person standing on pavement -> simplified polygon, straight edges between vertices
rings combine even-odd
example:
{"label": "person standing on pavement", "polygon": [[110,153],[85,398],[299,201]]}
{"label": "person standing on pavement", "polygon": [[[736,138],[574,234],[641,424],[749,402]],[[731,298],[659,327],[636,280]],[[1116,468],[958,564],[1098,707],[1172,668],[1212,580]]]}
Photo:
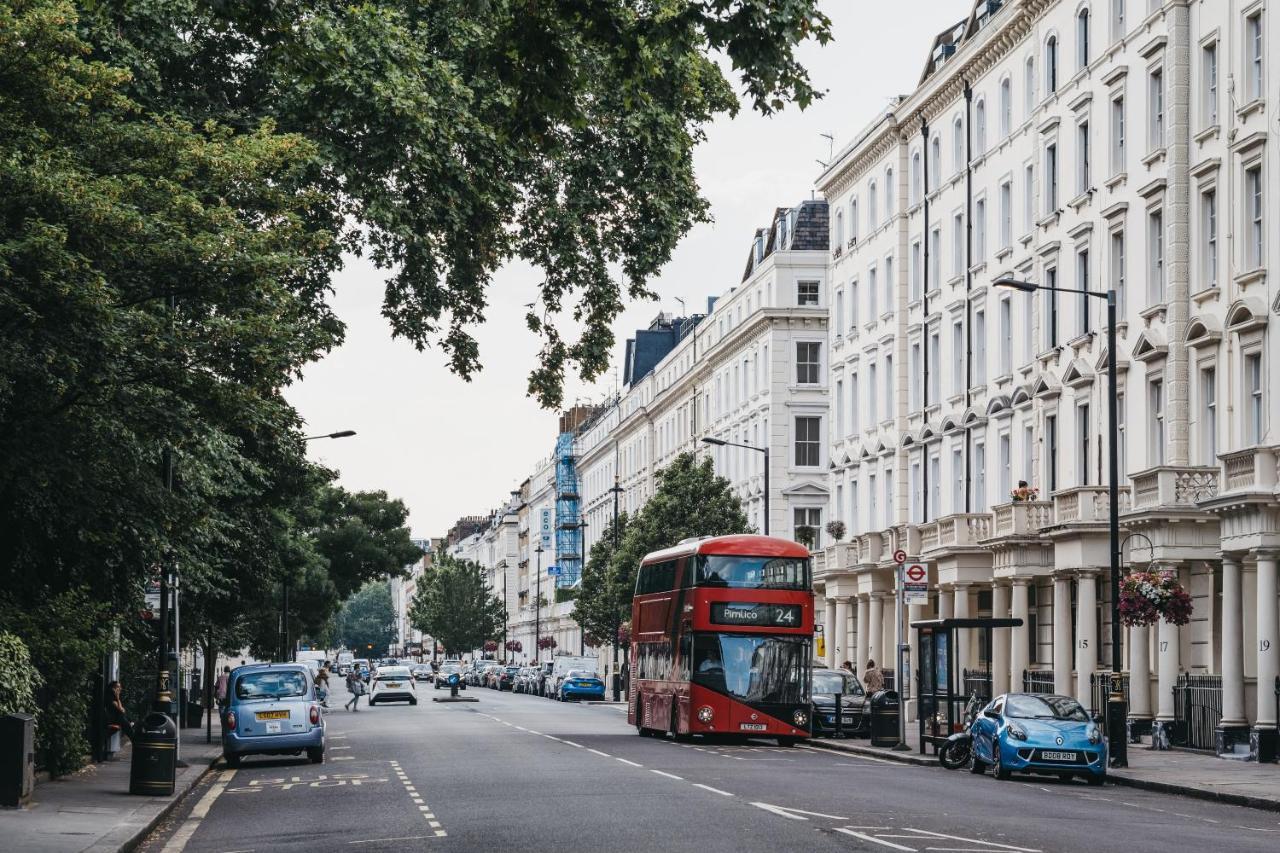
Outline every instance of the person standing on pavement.
{"label": "person standing on pavement", "polygon": [[229,684],[230,666],[224,666],[222,673],[219,674],[215,682],[215,697],[219,706],[224,707],[227,702],[227,693]]}
{"label": "person standing on pavement", "polygon": [[327,666],[322,666],[317,672],[314,680],[316,688],[317,696],[322,707],[328,708],[327,702],[327,698],[329,691],[329,671]]}
{"label": "person standing on pavement", "polygon": [[351,694],[351,699],[343,706],[354,712],[358,712],[358,700],[363,693],[365,688],[364,683],[358,671],[354,669],[347,675],[347,688]]}
{"label": "person standing on pavement", "polygon": [[110,730],[118,731],[131,741],[133,733],[134,725],[128,716],[122,700],[122,686],[120,682],[113,680],[108,685],[108,694],[106,712],[107,723]]}
{"label": "person standing on pavement", "polygon": [[863,678],[864,685],[868,694],[872,694],[884,689],[884,678],[883,674],[874,661],[869,659],[867,662],[867,668]]}
{"label": "person standing on pavement", "polygon": [[857,675],[854,669],[851,661],[847,660],[842,663],[840,669],[852,675]]}

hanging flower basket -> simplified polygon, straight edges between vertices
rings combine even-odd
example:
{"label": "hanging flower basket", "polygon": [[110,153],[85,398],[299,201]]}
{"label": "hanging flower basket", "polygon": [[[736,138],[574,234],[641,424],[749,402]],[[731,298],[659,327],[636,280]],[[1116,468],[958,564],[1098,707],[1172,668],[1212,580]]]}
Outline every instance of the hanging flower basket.
{"label": "hanging flower basket", "polygon": [[584,643],[587,647],[594,648],[600,647],[601,643],[599,639],[595,635],[588,632],[589,633],[584,633],[583,638]]}
{"label": "hanging flower basket", "polygon": [[515,640],[510,640],[505,645],[505,650],[513,652],[522,652],[522,642]]}
{"label": "hanging flower basket", "polygon": [[492,652],[497,651],[499,646],[496,640],[486,640],[483,645],[483,650],[486,652]]}
{"label": "hanging flower basket", "polygon": [[619,628],[617,634],[617,642],[621,645],[625,645],[629,643],[631,638],[630,627],[630,623],[628,622],[622,624]]}
{"label": "hanging flower basket", "polygon": [[1148,626],[1156,623],[1162,619],[1172,625],[1186,625],[1190,620],[1193,608],[1191,597],[1178,581],[1173,571],[1136,571],[1122,579],[1119,605],[1121,622],[1128,626]]}
{"label": "hanging flower basket", "polygon": [[538,648],[543,650],[554,649],[557,647],[557,643],[554,637],[550,636],[544,636],[539,638],[537,642]]}

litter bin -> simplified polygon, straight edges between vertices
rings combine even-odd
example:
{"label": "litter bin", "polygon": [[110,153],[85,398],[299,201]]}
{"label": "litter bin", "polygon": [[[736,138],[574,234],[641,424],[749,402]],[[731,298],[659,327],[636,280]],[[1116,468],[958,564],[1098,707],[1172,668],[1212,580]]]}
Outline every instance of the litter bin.
{"label": "litter bin", "polygon": [[201,697],[197,695],[188,696],[186,707],[186,726],[189,728],[199,728],[203,725],[205,709]]}
{"label": "litter bin", "polygon": [[164,713],[152,712],[147,715],[136,729],[133,741],[133,752],[130,773],[130,794],[171,795],[175,791],[176,768],[177,726],[171,717]]}
{"label": "litter bin", "polygon": [[873,694],[870,699],[870,746],[889,747],[895,746],[900,742],[899,729],[900,704],[898,693],[890,690],[882,690]]}
{"label": "litter bin", "polygon": [[0,716],[0,806],[15,807],[24,806],[31,795],[34,784],[34,717],[28,714],[12,713]]}

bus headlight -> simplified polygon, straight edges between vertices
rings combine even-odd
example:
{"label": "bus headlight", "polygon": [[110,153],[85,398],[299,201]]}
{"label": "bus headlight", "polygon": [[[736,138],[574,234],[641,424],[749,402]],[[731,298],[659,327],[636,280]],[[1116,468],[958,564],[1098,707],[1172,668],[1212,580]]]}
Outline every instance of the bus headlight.
{"label": "bus headlight", "polygon": [[807,726],[809,719],[808,713],[803,710],[796,710],[793,715],[793,722],[795,726],[800,727]]}
{"label": "bus headlight", "polygon": [[714,715],[714,711],[712,707],[704,705],[697,710],[697,717],[699,721],[705,724],[709,724],[712,720]]}

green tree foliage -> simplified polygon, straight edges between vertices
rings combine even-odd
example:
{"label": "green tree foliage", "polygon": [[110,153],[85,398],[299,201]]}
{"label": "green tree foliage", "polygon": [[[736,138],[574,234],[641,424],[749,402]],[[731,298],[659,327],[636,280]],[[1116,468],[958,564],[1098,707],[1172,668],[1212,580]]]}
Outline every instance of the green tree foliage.
{"label": "green tree foliage", "polygon": [[356,651],[358,655],[382,655],[388,647],[397,641],[394,610],[388,581],[369,582],[345,602],[336,618],[338,640],[341,645]]}
{"label": "green tree foliage", "polygon": [[[768,114],[791,100],[806,106],[817,94],[793,52],[802,41],[830,39],[830,24],[814,0],[486,0],[385,0],[363,3],[286,0],[243,2],[101,0],[84,4],[83,30],[97,57],[131,71],[127,93],[151,112],[254,131],[269,124],[310,141],[316,154],[306,184],[328,200],[310,221],[335,243],[367,254],[388,272],[383,310],[395,332],[420,348],[436,343],[456,373],[469,378],[480,365],[473,327],[484,320],[492,274],[517,257],[542,269],[541,305],[527,315],[528,326],[543,342],[542,358],[530,375],[529,389],[548,407],[560,404],[566,367],[575,364],[587,380],[604,371],[613,340],[610,324],[628,298],[649,297],[646,282],[664,265],[681,235],[709,216],[693,175],[692,152],[713,117],[739,109],[732,86],[710,53],[720,53],[753,108]],[[583,329],[577,340],[563,338],[553,318],[563,310]]]}
{"label": "green tree foliage", "polygon": [[21,639],[12,633],[0,632],[0,716],[12,713],[38,714],[35,697],[35,692],[43,682],[39,673],[33,666],[28,649]]}
{"label": "green tree foliage", "polygon": [[751,529],[738,497],[733,493],[727,480],[716,475],[710,457],[698,462],[692,454],[683,453],[658,473],[658,488],[641,510],[628,519],[620,516],[621,538],[616,552],[612,546],[612,530],[607,530],[593,547],[583,573],[582,588],[575,607],[575,618],[587,633],[604,638],[613,638],[619,626],[629,620],[637,573],[641,560],[651,552],[673,546],[684,538],[747,533]]}
{"label": "green tree foliage", "polygon": [[474,562],[456,559],[441,553],[419,579],[409,613],[411,624],[423,633],[434,637],[451,656],[479,648],[485,640],[495,639],[501,634],[506,615],[504,603],[488,589],[483,568]]}

